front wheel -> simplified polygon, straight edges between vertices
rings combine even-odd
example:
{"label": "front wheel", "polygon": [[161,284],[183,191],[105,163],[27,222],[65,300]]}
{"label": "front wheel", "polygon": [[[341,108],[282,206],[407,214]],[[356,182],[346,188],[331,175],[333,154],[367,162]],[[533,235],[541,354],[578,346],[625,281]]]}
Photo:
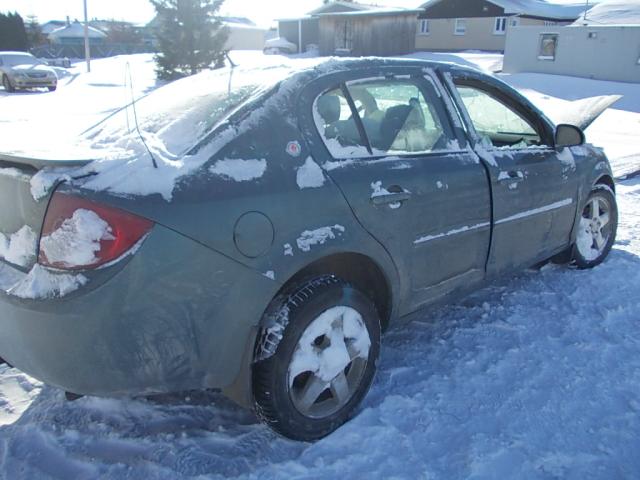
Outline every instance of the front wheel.
{"label": "front wheel", "polygon": [[583,269],[592,268],[603,262],[609,253],[615,241],[618,222],[618,210],[615,195],[609,187],[604,185],[597,185],[590,194],[584,206],[578,228],[577,236],[572,253],[572,262],[579,268]]}
{"label": "front wheel", "polygon": [[256,361],[253,367],[253,388],[255,409],[259,417],[278,433],[295,440],[312,441],[326,436],[347,421],[366,394],[373,380],[380,341],[380,319],[375,306],[368,297],[347,283],[333,276],[326,276],[305,283],[285,299],[278,302],[271,317],[272,325],[267,327],[256,349]]}
{"label": "front wheel", "polygon": [[56,91],[57,87],[58,86],[50,86],[46,88],[49,90],[47,91],[51,92]]}
{"label": "front wheel", "polygon": [[3,86],[6,92],[11,93],[15,91],[15,89],[11,83],[9,79],[6,75],[3,75],[3,76],[2,80]]}

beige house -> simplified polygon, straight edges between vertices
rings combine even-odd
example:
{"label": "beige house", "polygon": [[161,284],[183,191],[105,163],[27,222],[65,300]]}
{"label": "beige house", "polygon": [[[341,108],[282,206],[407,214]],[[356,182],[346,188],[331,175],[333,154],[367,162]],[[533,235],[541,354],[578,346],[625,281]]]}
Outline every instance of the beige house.
{"label": "beige house", "polygon": [[422,12],[419,16],[415,46],[417,50],[440,51],[479,50],[490,51],[504,51],[506,36],[510,28],[517,26],[560,26],[569,24],[576,20],[584,10],[584,5],[553,4],[540,0],[431,0],[421,6]]}

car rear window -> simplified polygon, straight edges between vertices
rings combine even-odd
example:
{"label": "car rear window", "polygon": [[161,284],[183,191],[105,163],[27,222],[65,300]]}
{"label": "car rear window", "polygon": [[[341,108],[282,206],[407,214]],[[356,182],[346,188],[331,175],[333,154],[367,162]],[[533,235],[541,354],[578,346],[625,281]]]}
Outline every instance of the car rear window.
{"label": "car rear window", "polygon": [[145,140],[174,158],[183,155],[241,104],[271,88],[287,75],[275,68],[266,72],[261,70],[258,75],[248,75],[237,72],[231,74],[229,69],[216,71],[210,71],[176,81],[158,89],[137,101],[134,108],[130,105],[124,108],[86,132],[85,139],[89,140],[93,147],[103,148],[125,146],[125,139],[136,140],[136,121]]}

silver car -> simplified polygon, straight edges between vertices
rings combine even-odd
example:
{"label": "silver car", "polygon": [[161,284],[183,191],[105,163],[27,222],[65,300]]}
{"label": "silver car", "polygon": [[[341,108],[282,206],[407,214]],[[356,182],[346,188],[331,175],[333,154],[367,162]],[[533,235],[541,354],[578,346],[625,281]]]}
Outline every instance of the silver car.
{"label": "silver car", "polygon": [[54,70],[32,55],[25,52],[0,52],[0,73],[2,77],[2,84],[6,92],[13,92],[18,89],[46,87],[50,91],[55,91],[57,87],[57,83],[58,79]]}

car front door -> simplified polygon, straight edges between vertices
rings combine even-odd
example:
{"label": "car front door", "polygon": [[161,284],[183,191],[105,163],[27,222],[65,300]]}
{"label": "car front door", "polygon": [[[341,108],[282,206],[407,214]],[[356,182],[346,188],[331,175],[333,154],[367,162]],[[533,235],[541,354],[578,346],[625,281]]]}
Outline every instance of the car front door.
{"label": "car front door", "polygon": [[442,93],[434,80],[427,81],[420,69],[406,68],[350,75],[337,83],[335,78],[325,79],[315,86],[314,121],[310,142],[314,157],[342,191],[359,221],[390,253],[396,264],[403,282],[402,309],[406,313],[459,287],[472,285],[484,278],[490,239],[490,192],[485,170],[473,153],[466,148],[463,133],[454,127],[442,99]]}
{"label": "car front door", "polygon": [[571,151],[567,148],[558,151],[554,149],[553,128],[524,99],[512,94],[496,82],[492,83],[466,72],[458,75],[454,74],[451,82],[461,109],[465,111],[471,135],[475,142],[475,150],[487,165],[492,183],[494,226],[492,247],[488,267],[489,273],[499,273],[541,261],[569,246],[572,226],[575,220],[577,192],[576,168]]}

